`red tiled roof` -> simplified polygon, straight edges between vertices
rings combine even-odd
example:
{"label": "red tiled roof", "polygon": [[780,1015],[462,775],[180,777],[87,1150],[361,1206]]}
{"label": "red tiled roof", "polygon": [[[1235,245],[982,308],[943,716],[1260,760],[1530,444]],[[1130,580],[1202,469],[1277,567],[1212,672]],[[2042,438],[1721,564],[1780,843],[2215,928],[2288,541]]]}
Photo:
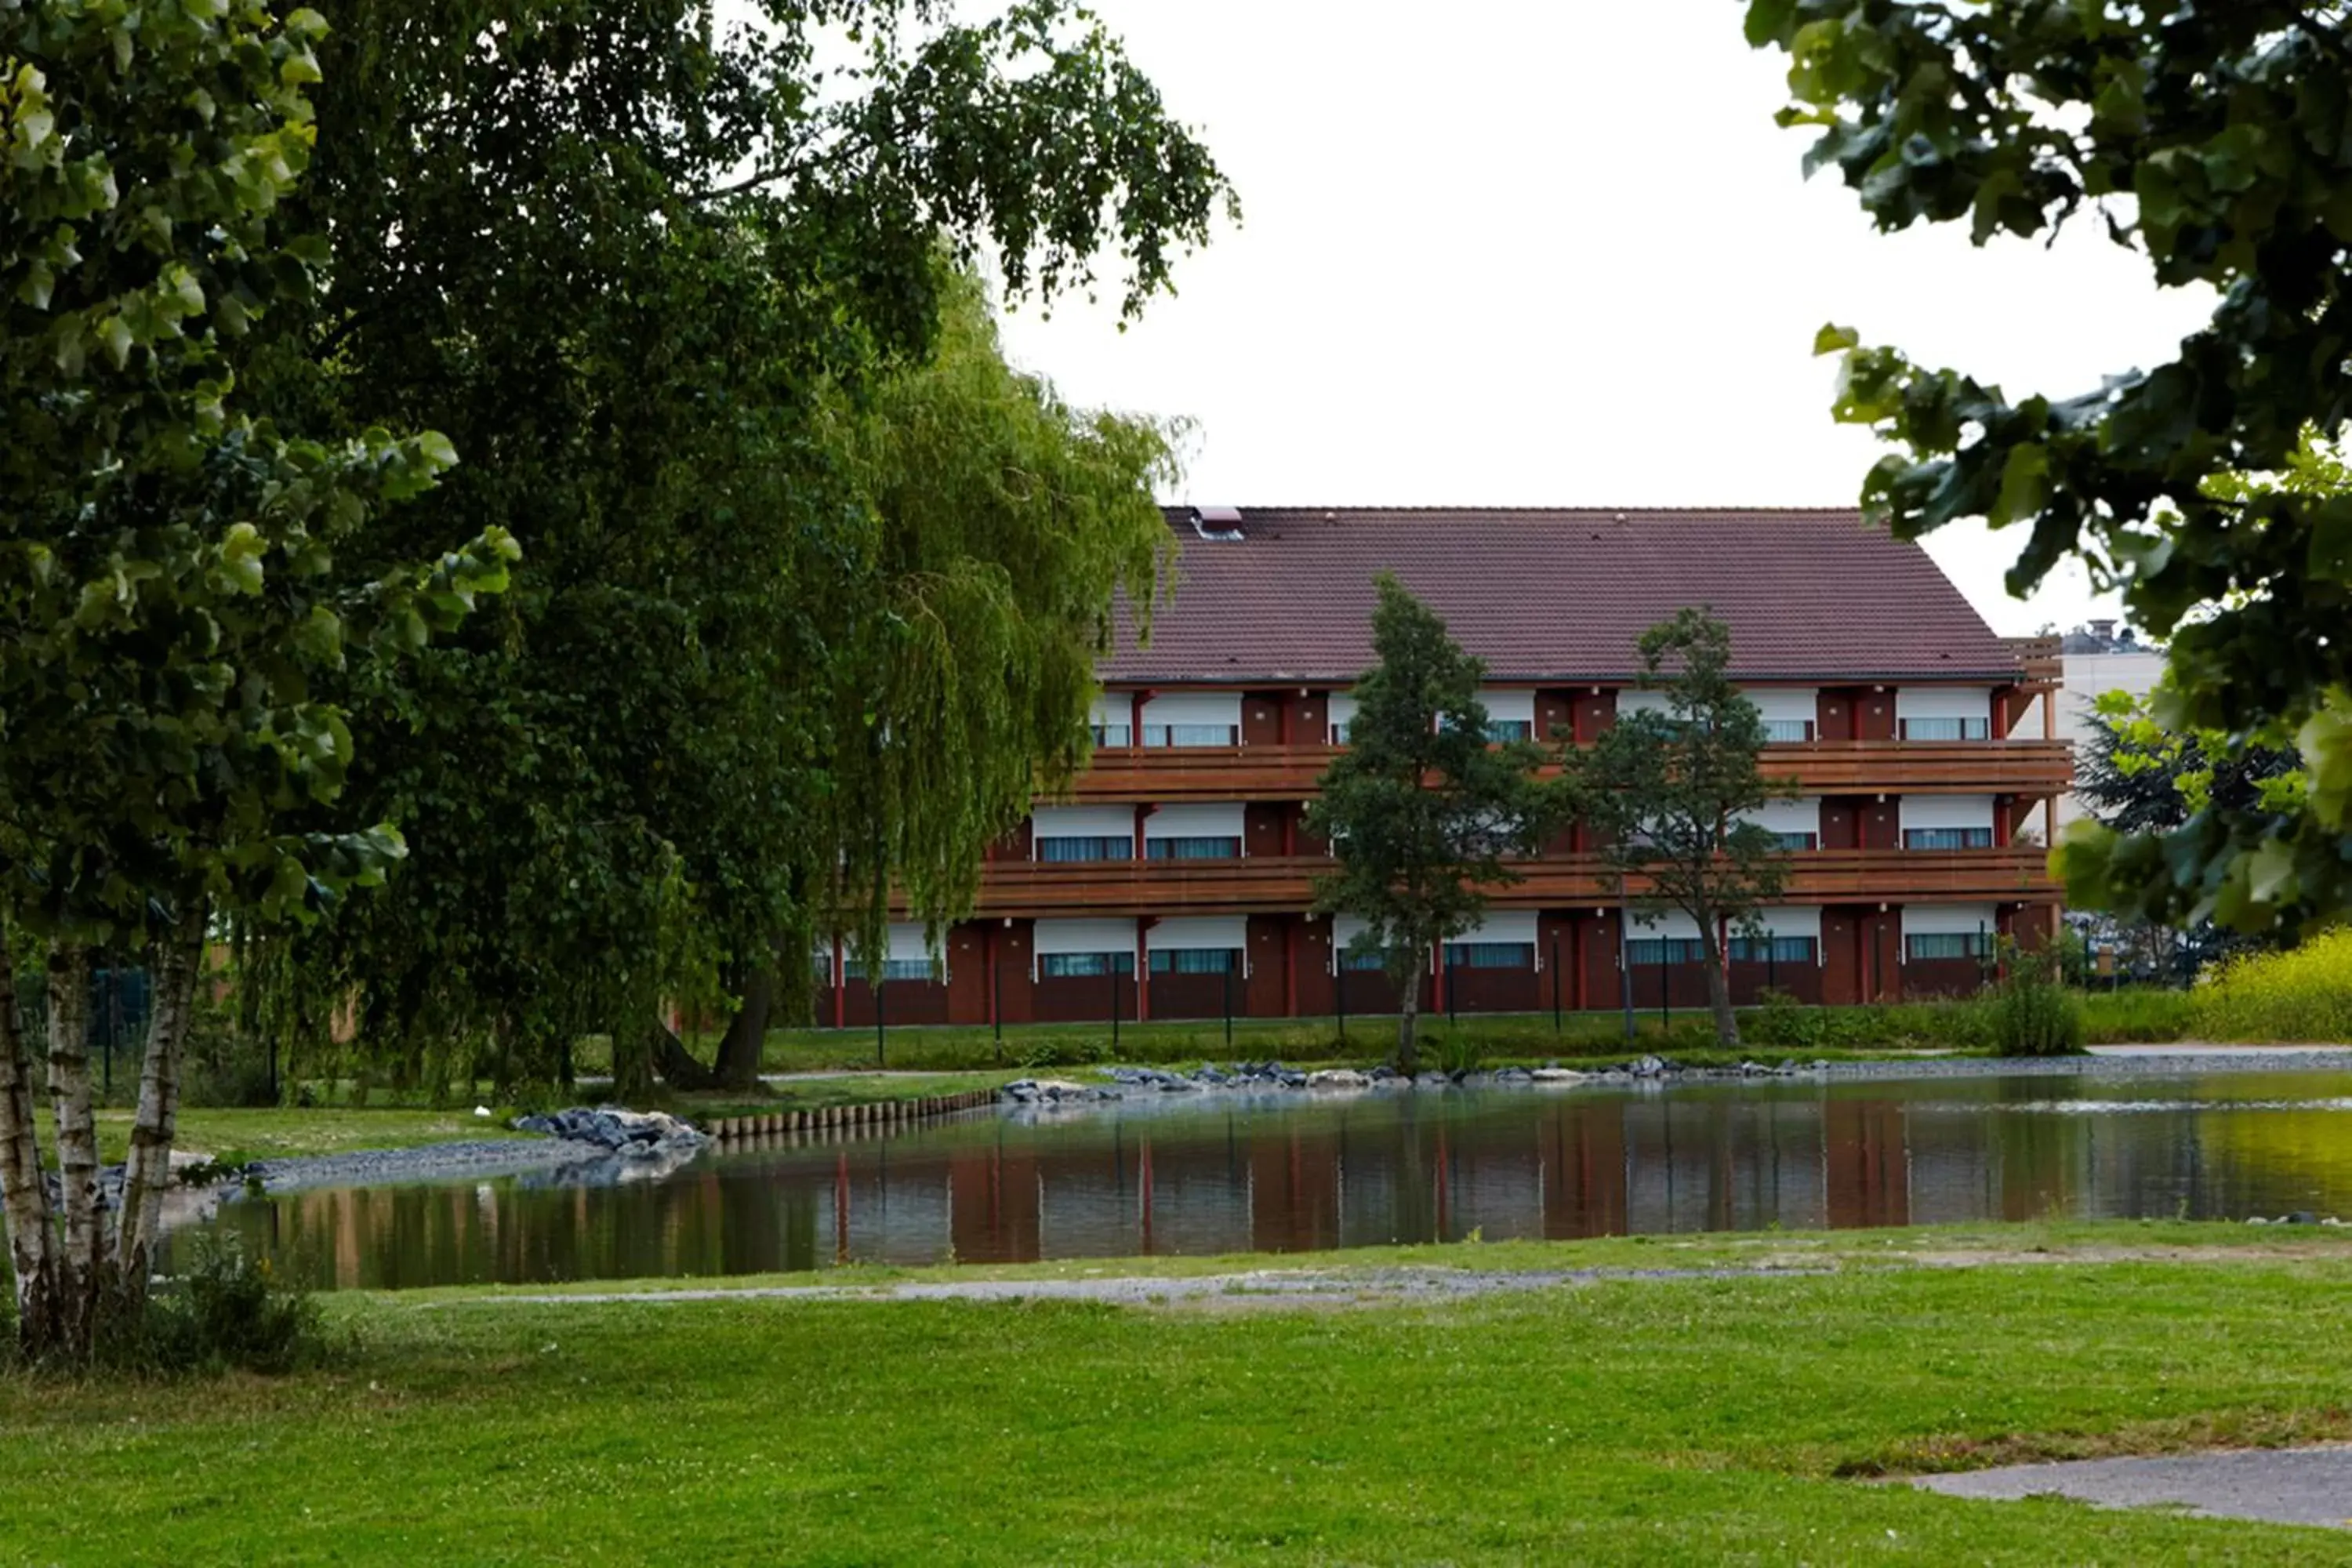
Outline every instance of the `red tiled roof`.
{"label": "red tiled roof", "polygon": [[1103,679],[1118,683],[1348,682],[1371,663],[1369,621],[1377,572],[1388,569],[1446,620],[1450,632],[1501,681],[1630,679],[1638,635],[1685,605],[1705,605],[1731,626],[1736,672],[1744,679],[1834,681],[2018,679],[2019,661],[1925,552],[1843,510],[1735,510],[1242,508],[1241,540],[1223,543],[1199,538],[1187,508],[1167,512],[1181,544],[1174,596],[1155,617],[1150,647],[1138,649],[1122,606],[1117,650],[1100,668]]}

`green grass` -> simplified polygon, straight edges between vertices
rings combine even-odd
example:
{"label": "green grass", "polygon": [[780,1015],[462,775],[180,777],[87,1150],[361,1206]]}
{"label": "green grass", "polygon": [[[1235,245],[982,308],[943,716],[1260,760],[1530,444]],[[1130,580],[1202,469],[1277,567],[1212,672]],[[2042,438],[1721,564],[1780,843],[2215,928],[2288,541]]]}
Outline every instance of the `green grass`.
{"label": "green grass", "polygon": [[[889,1030],[886,1048],[891,1067],[939,1070],[1062,1067],[1114,1061],[1153,1062],[1278,1058],[1288,1062],[1375,1061],[1391,1050],[1395,1026],[1389,1016],[1352,1016],[1342,1039],[1337,1019],[1235,1019],[1229,1046],[1223,1021],[1122,1023],[1115,1042],[1108,1024],[1015,1026],[998,1036],[989,1026],[906,1027]],[[1991,998],[1968,998],[1875,1006],[1754,1008],[1740,1012],[1745,1053],[1755,1059],[1854,1059],[1930,1050],[1991,1054],[1997,1039]],[[1565,1065],[1601,1066],[1623,1061],[1628,1055],[1657,1050],[1699,1066],[1716,1060],[1712,1024],[1700,1013],[1684,1009],[1664,1019],[1653,1008],[1636,1014],[1636,1040],[1626,1043],[1621,1012],[1566,1014],[1556,1026],[1549,1014],[1424,1018],[1423,1049],[1433,1063],[1457,1040],[1492,1061],[1559,1060]],[[2191,998],[2179,991],[2126,990],[2082,996],[2087,1044],[2155,1042],[2183,1038],[2191,1027]],[[813,1029],[773,1030],[768,1037],[763,1064],[772,1072],[872,1068],[877,1047],[872,1031]]]}
{"label": "green grass", "polygon": [[[180,1113],[176,1148],[219,1156],[235,1154],[246,1159],[284,1158],[522,1136],[505,1131],[500,1120],[476,1118],[469,1107],[463,1110],[314,1109],[215,1110],[185,1109]],[[125,1157],[134,1112],[115,1108],[97,1111],[101,1159],[114,1163]]]}
{"label": "green grass", "polygon": [[[2352,1535],[2059,1504],[1970,1502],[1847,1478],[2019,1458],[2352,1436],[2352,1370],[2334,1352],[2352,1321],[2352,1253],[2327,1237],[2287,1251],[2214,1226],[2215,1248],[2180,1257],[2137,1244],[2127,1259],[1606,1282],[1449,1305],[1284,1310],[943,1302],[510,1303],[472,1294],[329,1299],[330,1315],[359,1348],[332,1373],[185,1384],[0,1381],[0,1561],[643,1562],[947,1563],[1504,1562],[2352,1562]],[[2011,1232],[2020,1246],[2194,1240],[2200,1226]],[[1621,1261],[1637,1244],[1550,1246],[1552,1262]],[[1849,1236],[1815,1261],[1904,1251],[1902,1239]],[[1502,1249],[1454,1247],[1451,1261],[1476,1261]]]}

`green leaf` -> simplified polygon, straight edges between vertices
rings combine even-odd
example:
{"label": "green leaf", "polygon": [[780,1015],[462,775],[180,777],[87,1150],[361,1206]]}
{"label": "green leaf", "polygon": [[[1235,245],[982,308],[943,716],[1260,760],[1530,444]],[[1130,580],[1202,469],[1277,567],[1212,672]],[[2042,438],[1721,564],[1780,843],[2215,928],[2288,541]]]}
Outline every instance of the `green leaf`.
{"label": "green leaf", "polygon": [[1854,349],[1860,345],[1859,333],[1854,330],[1832,323],[1820,329],[1814,341],[1812,353],[1817,357]]}

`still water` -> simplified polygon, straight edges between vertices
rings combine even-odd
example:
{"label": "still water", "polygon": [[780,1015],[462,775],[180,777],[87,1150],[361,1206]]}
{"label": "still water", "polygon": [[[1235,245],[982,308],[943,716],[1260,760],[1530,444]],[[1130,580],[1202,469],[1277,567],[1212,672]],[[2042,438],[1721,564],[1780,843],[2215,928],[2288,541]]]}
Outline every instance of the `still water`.
{"label": "still water", "polygon": [[547,1176],[306,1192],[226,1205],[218,1223],[322,1289],[805,1271],[853,1261],[906,1265],[1254,1251],[1287,1253],[1398,1242],[1887,1226],[2051,1217],[2241,1217],[2304,1211],[2352,1217],[2352,1073],[2158,1077],[2107,1075],[1382,1093],[1343,1098],[1163,1096],[1057,1113],[983,1111],[885,1139],[712,1153],[660,1180],[590,1186]]}

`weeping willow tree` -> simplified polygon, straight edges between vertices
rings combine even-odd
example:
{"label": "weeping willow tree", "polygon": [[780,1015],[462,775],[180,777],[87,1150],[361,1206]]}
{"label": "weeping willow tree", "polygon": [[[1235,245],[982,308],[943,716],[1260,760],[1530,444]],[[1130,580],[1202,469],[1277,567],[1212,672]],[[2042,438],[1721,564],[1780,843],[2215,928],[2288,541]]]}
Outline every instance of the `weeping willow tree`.
{"label": "weeping willow tree", "polygon": [[662,1072],[674,1082],[745,1087],[754,1081],[769,1022],[804,996],[811,942],[841,934],[860,956],[879,963],[892,899],[937,931],[973,905],[983,848],[1023,819],[1037,789],[1056,787],[1086,761],[1096,658],[1108,648],[1115,592],[1139,609],[1144,627],[1174,542],[1152,498],[1154,484],[1174,479],[1171,430],[1151,421],[1076,410],[1004,361],[982,289],[966,274],[947,285],[936,359],[829,403],[822,429],[858,508],[835,576],[810,587],[838,613],[828,625],[824,689],[805,693],[830,745],[812,761],[814,820],[792,883],[798,895],[765,963],[744,962],[719,976],[736,1006],[708,1072],[674,1040],[658,1039]]}
{"label": "weeping willow tree", "polygon": [[[1170,449],[1158,426],[1077,415],[1004,367],[968,261],[984,247],[1013,294],[1083,285],[1108,257],[1135,310],[1231,201],[1223,177],[1097,23],[1055,0],[967,25],[921,4],[761,1],[730,32],[701,0],[330,0],[322,62],[339,91],[321,105],[306,215],[338,237],[332,291],[276,321],[253,388],[280,417],[334,431],[429,422],[467,458],[433,498],[436,524],[507,529],[525,551],[508,594],[457,637],[352,693],[355,796],[403,833],[409,853],[385,888],[309,931],[245,930],[240,1004],[302,1074],[368,1070],[398,1084],[560,1077],[576,1041],[607,1037],[625,1088],[661,1063],[679,1081],[749,1080],[766,1016],[806,992],[808,943],[822,931],[875,944],[891,886],[933,920],[969,902],[981,848],[1024,805],[1033,768],[1064,771],[1082,754],[1089,666],[1117,587],[1147,604],[1164,533],[1149,501]],[[735,1019],[713,1070],[662,1027],[669,1004]],[[385,560],[412,547],[417,521],[373,532]],[[854,26],[861,41],[842,65],[826,35]]]}

